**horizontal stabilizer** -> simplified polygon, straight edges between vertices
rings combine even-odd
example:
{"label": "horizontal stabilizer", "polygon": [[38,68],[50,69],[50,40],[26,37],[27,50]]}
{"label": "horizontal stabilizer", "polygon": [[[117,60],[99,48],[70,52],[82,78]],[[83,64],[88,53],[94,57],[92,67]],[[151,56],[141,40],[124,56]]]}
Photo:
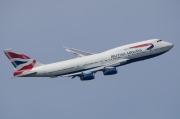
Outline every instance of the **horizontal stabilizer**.
{"label": "horizontal stabilizer", "polygon": [[[11,78],[22,77],[26,77],[31,76],[37,73],[37,72],[28,71],[24,71],[23,73],[16,75],[14,75],[14,77]],[[14,74],[19,73],[19,71],[15,71]]]}

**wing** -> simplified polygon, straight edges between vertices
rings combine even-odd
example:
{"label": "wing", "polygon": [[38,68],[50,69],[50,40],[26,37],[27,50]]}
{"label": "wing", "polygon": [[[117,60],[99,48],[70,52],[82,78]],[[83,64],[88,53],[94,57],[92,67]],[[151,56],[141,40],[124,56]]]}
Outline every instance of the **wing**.
{"label": "wing", "polygon": [[68,52],[72,53],[77,56],[80,57],[91,55],[94,53],[91,53],[79,50],[73,48],[69,48],[64,46],[62,47]]}
{"label": "wing", "polygon": [[98,71],[102,71],[107,67],[116,67],[121,65],[127,62],[128,59],[120,59],[120,60],[113,62],[112,62],[108,64],[104,65],[91,69],[88,70],[75,73],[73,73],[65,75],[61,75],[61,76],[66,77],[70,77],[74,78],[74,77],[82,75],[83,73],[90,72],[96,73]]}

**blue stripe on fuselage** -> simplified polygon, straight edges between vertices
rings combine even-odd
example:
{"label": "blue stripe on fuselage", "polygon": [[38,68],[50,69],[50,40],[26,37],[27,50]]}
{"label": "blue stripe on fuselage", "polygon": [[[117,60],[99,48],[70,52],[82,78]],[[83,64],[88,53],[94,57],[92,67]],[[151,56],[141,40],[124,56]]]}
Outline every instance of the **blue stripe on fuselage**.
{"label": "blue stripe on fuselage", "polygon": [[163,54],[167,52],[166,50],[165,52],[154,54],[146,56],[145,56],[138,58],[128,60],[126,64],[123,65],[130,64],[131,63],[140,61],[152,58],[156,57]]}
{"label": "blue stripe on fuselage", "polygon": [[150,47],[145,50],[150,50],[155,47],[154,46],[154,45],[151,45]]}

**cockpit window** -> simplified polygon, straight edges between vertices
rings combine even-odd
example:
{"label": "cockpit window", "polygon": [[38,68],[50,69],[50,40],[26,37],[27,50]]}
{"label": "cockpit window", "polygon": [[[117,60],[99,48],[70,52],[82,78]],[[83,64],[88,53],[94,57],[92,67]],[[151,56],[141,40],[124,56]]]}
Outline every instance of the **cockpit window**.
{"label": "cockpit window", "polygon": [[161,42],[163,40],[159,40],[156,42]]}

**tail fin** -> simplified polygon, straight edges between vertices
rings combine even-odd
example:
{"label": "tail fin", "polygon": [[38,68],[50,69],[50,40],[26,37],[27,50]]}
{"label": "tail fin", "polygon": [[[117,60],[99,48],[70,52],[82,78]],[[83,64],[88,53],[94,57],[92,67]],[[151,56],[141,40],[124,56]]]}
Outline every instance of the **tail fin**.
{"label": "tail fin", "polygon": [[12,49],[8,49],[4,50],[4,52],[7,57],[16,69],[16,70],[20,71],[21,70],[30,70],[35,67],[41,66],[44,65],[40,63],[33,59],[32,59],[29,57],[16,51]]}

